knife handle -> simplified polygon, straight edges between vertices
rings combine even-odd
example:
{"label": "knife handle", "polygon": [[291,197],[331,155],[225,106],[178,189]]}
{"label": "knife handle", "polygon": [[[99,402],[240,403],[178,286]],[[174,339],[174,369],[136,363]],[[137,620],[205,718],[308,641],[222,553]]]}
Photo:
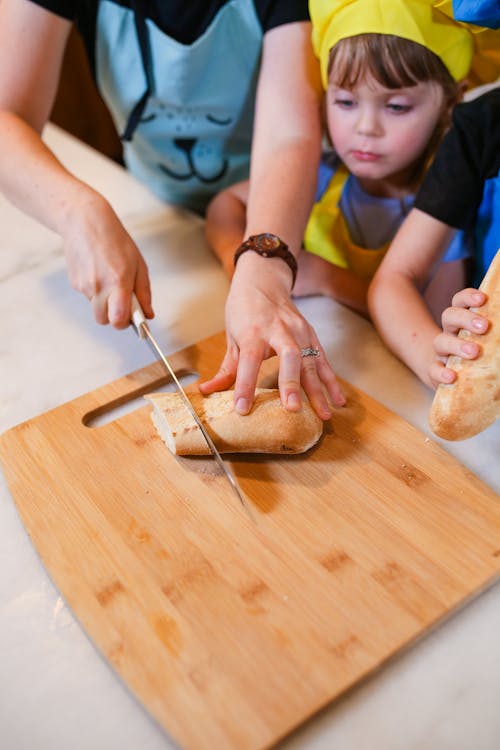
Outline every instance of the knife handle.
{"label": "knife handle", "polygon": [[132,293],[131,304],[131,321],[139,337],[142,339],[146,338],[145,328],[147,328],[147,322],[144,313],[135,293]]}

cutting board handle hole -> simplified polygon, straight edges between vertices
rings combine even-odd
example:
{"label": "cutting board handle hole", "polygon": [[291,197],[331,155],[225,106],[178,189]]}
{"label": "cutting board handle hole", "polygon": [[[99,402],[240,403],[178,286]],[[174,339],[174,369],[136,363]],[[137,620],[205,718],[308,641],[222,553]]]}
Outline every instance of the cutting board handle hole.
{"label": "cutting board handle hole", "polygon": [[[92,428],[102,427],[119,419],[131,412],[145,405],[143,397],[146,393],[159,392],[174,392],[176,388],[175,384],[169,379],[168,375],[163,378],[133,391],[120,397],[85,414],[82,419],[83,424],[87,427]],[[175,372],[177,377],[183,388],[199,379],[200,374],[194,371],[184,371]]]}

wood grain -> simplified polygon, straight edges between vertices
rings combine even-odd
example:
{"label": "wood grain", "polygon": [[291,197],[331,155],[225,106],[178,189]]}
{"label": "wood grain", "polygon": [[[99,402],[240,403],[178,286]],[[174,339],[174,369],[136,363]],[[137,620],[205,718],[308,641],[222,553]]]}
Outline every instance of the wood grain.
{"label": "wood grain", "polygon": [[[289,457],[237,456],[229,462],[256,514],[256,525],[244,514],[211,459],[174,458],[155,434],[147,405],[101,427],[88,428],[96,414],[165,383],[161,365],[154,364],[12,429],[0,437],[0,455],[8,483],[27,529],[53,580],[93,641],[148,710],[182,747],[197,750],[255,750],[269,747],[498,578],[500,567],[500,502],[498,496],[438,446],[367,395],[344,383],[349,404],[335,413],[318,446],[305,455]],[[171,358],[178,372],[193,369],[207,375],[215,370],[225,343],[221,333]]]}

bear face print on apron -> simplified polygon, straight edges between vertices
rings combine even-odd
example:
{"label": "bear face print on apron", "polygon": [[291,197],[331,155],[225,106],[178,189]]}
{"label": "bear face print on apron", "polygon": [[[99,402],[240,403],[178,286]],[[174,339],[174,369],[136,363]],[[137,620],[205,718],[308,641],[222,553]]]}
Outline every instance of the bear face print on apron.
{"label": "bear face print on apron", "polygon": [[[96,75],[98,83],[119,131],[132,130],[124,144],[124,159],[131,172],[163,200],[202,212],[212,196],[225,187],[248,177],[255,97],[263,37],[262,29],[252,0],[232,0],[221,8],[203,34],[191,44],[185,45],[171,38],[137,12],[140,2],[132,3],[136,10],[124,7],[110,0],[99,2],[96,29]],[[140,118],[130,129],[129,116],[141,99]]]}

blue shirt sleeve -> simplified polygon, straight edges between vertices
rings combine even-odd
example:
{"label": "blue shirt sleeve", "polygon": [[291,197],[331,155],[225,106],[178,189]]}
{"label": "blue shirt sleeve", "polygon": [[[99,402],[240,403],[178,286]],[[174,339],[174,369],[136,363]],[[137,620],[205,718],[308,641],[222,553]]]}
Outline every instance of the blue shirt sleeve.
{"label": "blue shirt sleeve", "polygon": [[441,260],[441,262],[449,262],[457,260],[462,260],[473,256],[474,252],[474,244],[473,235],[471,231],[458,230],[455,234],[446,251]]}
{"label": "blue shirt sleeve", "polygon": [[467,22],[488,27],[494,29],[500,28],[500,5],[498,0],[453,0],[453,12],[456,20]]}

